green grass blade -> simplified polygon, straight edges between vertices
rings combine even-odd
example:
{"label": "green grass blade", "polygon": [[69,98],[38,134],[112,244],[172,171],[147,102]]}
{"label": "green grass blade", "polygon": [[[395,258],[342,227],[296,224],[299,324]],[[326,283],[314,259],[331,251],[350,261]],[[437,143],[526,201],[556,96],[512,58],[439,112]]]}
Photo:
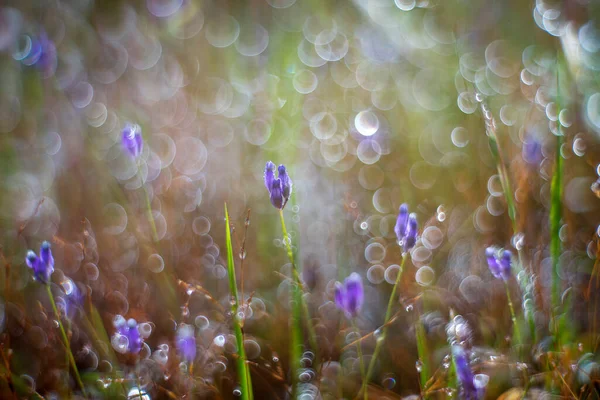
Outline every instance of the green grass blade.
{"label": "green grass blade", "polygon": [[[556,137],[556,147],[555,164],[551,184],[551,191],[550,196],[551,200],[550,215],[550,252],[552,263],[552,315],[556,315],[560,301],[560,290],[559,259],[561,250],[559,233],[560,229],[562,214],[562,190],[563,162],[561,154],[561,150],[564,140],[559,123],[558,127],[559,133]],[[560,95],[559,66],[557,63],[557,102],[560,110]]]}
{"label": "green grass blade", "polygon": [[238,310],[238,295],[235,271],[235,267],[232,246],[230,227],[230,223],[226,203],[224,209],[225,213],[226,231],[227,262],[229,286],[232,300],[231,305],[232,318],[235,337],[238,350],[238,356],[236,362],[238,377],[240,384],[241,398],[245,400],[252,400],[253,398],[251,379],[250,373],[246,359],[244,344],[243,332],[237,316]]}

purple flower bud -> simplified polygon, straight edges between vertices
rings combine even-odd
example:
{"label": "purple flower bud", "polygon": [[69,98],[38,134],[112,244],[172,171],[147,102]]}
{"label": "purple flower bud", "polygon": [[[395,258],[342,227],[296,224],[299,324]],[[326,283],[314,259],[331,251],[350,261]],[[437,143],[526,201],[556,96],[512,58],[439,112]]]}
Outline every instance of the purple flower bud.
{"label": "purple flower bud", "polygon": [[26,256],[26,263],[29,268],[32,269],[34,275],[34,279],[45,284],[49,282],[51,275],[54,271],[54,258],[53,258],[49,242],[45,241],[42,245],[40,251],[40,258],[33,251],[29,250]]}
{"label": "purple flower bud", "polygon": [[283,209],[284,205],[283,188],[282,190],[281,181],[279,178],[275,178],[272,183],[270,194],[270,198],[271,202],[275,207],[279,209]]}
{"label": "purple flower bud", "polygon": [[274,179],[275,164],[270,161],[268,161],[265,166],[264,179],[265,186],[270,193],[272,186],[272,184]]}
{"label": "purple flower bud", "polygon": [[474,376],[469,364],[466,353],[462,347],[458,346],[453,346],[452,349],[454,360],[456,367],[456,373],[461,385],[461,394],[460,398],[467,400],[479,400],[479,392],[474,383]]}
{"label": "purple flower bud", "polygon": [[500,279],[507,281],[510,279],[511,272],[512,254],[509,250],[504,250],[501,258],[498,258],[498,249],[494,246],[486,248],[486,256],[488,265],[491,272],[495,278]]}
{"label": "purple flower bud", "polygon": [[282,193],[286,203],[291,194],[292,190],[292,182],[287,173],[286,168],[283,164],[278,167],[278,176],[281,181],[282,189]]}
{"label": "purple flower bud", "polygon": [[344,312],[348,318],[353,318],[357,316],[361,309],[364,301],[364,290],[361,277],[358,273],[353,273],[348,277],[346,278],[343,284],[336,282],[335,287],[335,302],[338,308],[344,311]]}
{"label": "purple flower bud", "polygon": [[266,163],[264,178],[265,185],[269,192],[271,202],[277,209],[283,209],[288,201],[292,191],[292,182],[288,175],[284,165],[280,165],[278,169],[278,176],[276,179],[274,174],[275,166],[271,161]]}
{"label": "purple flower bud", "polygon": [[127,338],[124,341],[125,345],[119,347],[115,350],[125,353],[131,353],[136,354],[140,352],[143,344],[143,339],[139,332],[136,320],[130,319],[126,321],[123,317],[119,315],[115,319],[114,325],[117,330],[115,334],[118,340],[112,339],[120,344],[120,338]]}
{"label": "purple flower bud", "polygon": [[394,229],[398,240],[398,242],[402,242],[406,234],[407,227],[408,223],[409,214],[408,205],[405,203],[400,206],[396,224]]}
{"label": "purple flower bud", "polygon": [[501,277],[501,272],[500,267],[496,258],[497,249],[494,247],[488,247],[485,252],[487,260],[488,266],[492,274],[495,278],[500,279]]}
{"label": "purple flower bud", "polygon": [[135,124],[131,124],[127,123],[124,128],[122,132],[122,145],[129,155],[135,158],[139,157],[142,151],[143,147],[143,139],[141,133],[141,129],[139,125]]}
{"label": "purple flower bud", "polygon": [[511,271],[512,257],[512,253],[508,250],[504,250],[500,259],[499,262],[501,276],[504,281],[508,281],[510,279]]}
{"label": "purple flower bud", "polygon": [[418,235],[418,222],[414,213],[409,215],[408,205],[404,203],[399,207],[399,212],[394,230],[396,234],[399,243],[402,247],[404,252],[410,251],[416,243]]}
{"label": "purple flower bud", "polygon": [[181,358],[189,363],[193,362],[196,356],[196,339],[194,335],[194,328],[190,325],[185,324],[181,324],[177,331],[176,340],[177,340],[176,344]]}
{"label": "purple flower bud", "polygon": [[405,237],[403,243],[403,251],[406,252],[410,251],[416,243],[418,232],[418,223],[415,214],[411,214],[408,220],[408,224]]}

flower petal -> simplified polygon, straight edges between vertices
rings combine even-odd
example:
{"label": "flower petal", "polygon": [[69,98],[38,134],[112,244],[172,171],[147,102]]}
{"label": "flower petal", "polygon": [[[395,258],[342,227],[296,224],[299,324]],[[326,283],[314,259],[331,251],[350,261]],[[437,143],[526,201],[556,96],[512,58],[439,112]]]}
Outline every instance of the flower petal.
{"label": "flower petal", "polygon": [[265,168],[264,177],[264,182],[266,187],[269,191],[270,193],[272,186],[272,184],[274,179],[274,175],[275,165],[270,161],[269,160],[266,164]]}

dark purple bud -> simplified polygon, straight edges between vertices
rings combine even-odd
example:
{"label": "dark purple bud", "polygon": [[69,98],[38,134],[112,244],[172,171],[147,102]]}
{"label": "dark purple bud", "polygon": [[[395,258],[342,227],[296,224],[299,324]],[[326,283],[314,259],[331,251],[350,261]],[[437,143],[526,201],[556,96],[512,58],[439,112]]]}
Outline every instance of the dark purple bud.
{"label": "dark purple bud", "polygon": [[282,192],[284,199],[284,207],[286,202],[288,201],[292,191],[292,182],[287,173],[286,168],[283,164],[278,167],[278,177],[281,181],[282,188]]}
{"label": "dark purple bud", "polygon": [[474,383],[474,376],[468,361],[467,356],[463,348],[459,346],[453,346],[452,350],[456,369],[457,376],[461,385],[461,394],[460,398],[467,400],[478,400],[479,396],[479,393]]}
{"label": "dark purple bud", "polygon": [[190,363],[193,362],[196,356],[196,339],[194,335],[194,329],[191,325],[183,324],[178,328],[177,335],[177,348],[182,359]]}
{"label": "dark purple bud", "polygon": [[417,238],[418,234],[418,223],[415,214],[411,214],[408,220],[408,224],[405,237],[403,241],[403,251],[406,252],[410,251],[416,243]]}
{"label": "dark purple bud", "polygon": [[270,198],[271,202],[275,207],[279,209],[283,209],[285,202],[284,204],[283,190],[281,185],[281,181],[279,178],[275,178],[272,183],[270,194]]}
{"label": "dark purple bud", "polygon": [[288,201],[292,191],[292,182],[288,175],[284,165],[280,165],[278,169],[278,176],[276,179],[274,174],[275,166],[270,160],[266,165],[265,170],[264,179],[265,185],[269,191],[271,203],[278,209],[283,209]]}
{"label": "dark purple bud", "polygon": [[143,139],[141,133],[141,129],[139,125],[135,124],[131,124],[127,123],[122,132],[122,145],[129,155],[135,158],[139,157],[143,149]]}
{"label": "dark purple bud", "polygon": [[49,282],[54,269],[54,260],[50,248],[50,244],[45,241],[41,248],[40,257],[38,257],[31,249],[26,256],[26,263],[28,267],[32,269],[34,275],[34,279],[45,284]]}
{"label": "dark purple bud", "polygon": [[48,241],[44,241],[41,246],[40,253],[40,259],[43,263],[47,265],[53,270],[54,268],[54,259],[52,254],[51,247],[50,243]]}
{"label": "dark purple bud", "polygon": [[501,276],[504,281],[508,281],[510,278],[511,273],[512,253],[508,250],[504,250],[503,254],[499,261],[500,270]]}
{"label": "dark purple bud", "polygon": [[409,212],[408,207],[409,206],[405,203],[400,206],[396,224],[394,229],[399,243],[403,241],[405,237],[408,224]]}
{"label": "dark purple bud", "polygon": [[487,261],[490,271],[495,278],[499,279],[502,277],[501,272],[500,266],[496,258],[497,249],[494,247],[488,247],[485,252],[486,254]]}
{"label": "dark purple bud", "polygon": [[273,180],[275,179],[274,175],[275,167],[274,163],[270,161],[268,161],[265,166],[264,179],[265,186],[269,192],[271,191]]}
{"label": "dark purple bud", "polygon": [[355,318],[359,313],[364,302],[364,290],[361,277],[358,273],[353,273],[348,277],[346,278],[343,284],[336,282],[335,291],[335,304],[345,313],[348,318]]}

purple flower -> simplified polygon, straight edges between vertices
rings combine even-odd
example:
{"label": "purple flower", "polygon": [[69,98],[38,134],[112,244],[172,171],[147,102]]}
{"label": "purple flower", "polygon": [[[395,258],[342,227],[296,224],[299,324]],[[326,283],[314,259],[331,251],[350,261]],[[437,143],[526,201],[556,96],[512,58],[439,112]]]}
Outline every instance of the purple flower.
{"label": "purple flower", "polygon": [[510,278],[511,272],[512,257],[512,253],[508,250],[503,250],[501,257],[498,257],[499,251],[497,248],[492,246],[486,249],[486,255],[488,266],[493,276],[498,279],[502,279],[507,282]]}
{"label": "purple flower", "polygon": [[280,165],[278,168],[278,178],[275,177],[275,164],[270,161],[266,163],[264,177],[264,182],[267,189],[269,191],[271,203],[278,209],[283,209],[288,201],[292,191],[292,182],[288,175],[284,165]]}
{"label": "purple flower", "polygon": [[29,250],[26,256],[26,265],[33,270],[34,279],[45,284],[49,282],[54,269],[54,259],[52,255],[50,243],[45,240],[42,244],[40,251],[40,255],[39,258],[33,250]]}
{"label": "purple flower", "polygon": [[122,132],[122,145],[129,155],[136,159],[141,154],[143,147],[143,139],[141,133],[141,129],[139,125],[135,124],[131,124],[127,123],[124,128]]}
{"label": "purple flower", "polygon": [[540,141],[536,139],[533,135],[528,135],[528,137],[524,140],[522,148],[522,157],[525,162],[531,165],[539,165],[543,158],[542,149],[542,145]]}
{"label": "purple flower", "polygon": [[196,356],[196,339],[194,335],[194,329],[191,325],[185,324],[181,324],[177,331],[176,340],[176,345],[179,352],[181,358],[189,363],[193,362]]}
{"label": "purple flower", "polygon": [[404,203],[400,207],[395,227],[394,229],[399,243],[403,248],[403,252],[407,252],[411,250],[416,243],[418,232],[418,223],[416,219],[416,215],[414,213],[409,215],[408,205]]}
{"label": "purple flower", "polygon": [[115,350],[121,353],[131,353],[136,354],[140,352],[143,344],[143,339],[139,331],[137,323],[135,319],[130,319],[126,321],[120,314],[115,318],[114,325],[117,330],[111,341]]}
{"label": "purple flower", "polygon": [[338,308],[344,311],[344,312],[348,318],[353,318],[357,316],[361,309],[364,301],[364,291],[361,276],[357,273],[353,273],[343,281],[345,283],[336,282],[335,287],[335,302]]}
{"label": "purple flower", "polygon": [[481,391],[475,386],[475,378],[468,361],[466,353],[462,347],[458,346],[453,346],[452,349],[456,370],[457,376],[461,385],[461,399],[470,400],[479,400]]}

